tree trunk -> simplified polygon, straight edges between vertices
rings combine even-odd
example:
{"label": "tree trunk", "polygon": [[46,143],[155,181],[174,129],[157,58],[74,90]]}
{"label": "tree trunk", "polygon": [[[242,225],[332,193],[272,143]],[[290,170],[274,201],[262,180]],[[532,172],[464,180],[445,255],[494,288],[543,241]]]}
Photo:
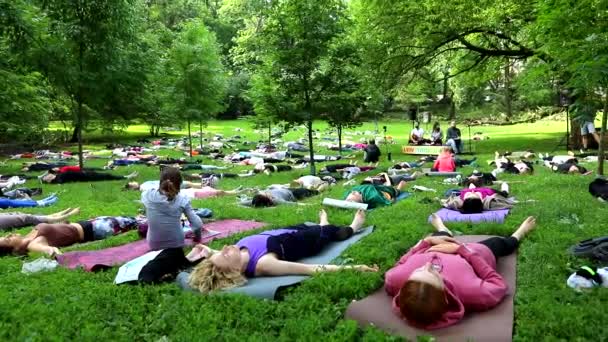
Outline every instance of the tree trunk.
{"label": "tree trunk", "polygon": [[313,122],[311,117],[311,114],[309,114],[309,119],[307,123],[308,133],[309,146],[310,168],[310,175],[316,175],[315,162],[314,158],[313,137]]}
{"label": "tree trunk", "polygon": [[268,148],[269,146],[269,149],[272,144],[272,130],[271,132],[272,127],[272,123],[270,120],[268,123]]}
{"label": "tree trunk", "polygon": [[155,137],[159,137],[160,131],[160,127],[161,129],[160,125],[157,125],[155,131]]}
{"label": "tree trunk", "polygon": [[203,146],[203,131],[202,126],[203,128],[203,124],[202,120],[200,121],[199,122],[199,131],[200,145],[201,150]]}
{"label": "tree trunk", "polygon": [[604,106],[602,116],[601,129],[600,136],[600,140],[598,148],[598,175],[604,175],[604,148],[605,148],[604,144],[606,133],[608,117],[607,115],[608,111],[608,92],[604,99]]}
{"label": "tree trunk", "polygon": [[448,94],[449,90],[448,78],[449,74],[444,72],[443,84],[442,101],[447,101]]}
{"label": "tree trunk", "polygon": [[505,90],[504,88],[505,94],[505,112],[508,120],[511,121],[510,120],[512,116],[512,110],[511,77],[511,67],[510,62],[507,58],[507,62],[504,69],[505,85]]}
{"label": "tree trunk", "polygon": [[189,145],[189,149],[190,157],[192,160],[193,156],[192,140],[191,131],[191,121],[189,118],[187,121],[188,131]]}
{"label": "tree trunk", "polygon": [[78,141],[78,129],[79,125],[77,123],[74,127],[71,138],[70,138],[69,142],[72,143],[77,143]]}
{"label": "tree trunk", "polygon": [[342,126],[340,123],[337,127],[338,137],[338,142],[339,154],[341,157],[342,153]]}
{"label": "tree trunk", "polygon": [[84,169],[83,155],[82,128],[82,101],[79,100],[78,103],[77,124],[77,130],[78,146],[78,150],[79,166],[81,170]]}
{"label": "tree trunk", "polygon": [[450,97],[450,104],[449,119],[451,120],[455,120],[456,116],[456,106],[454,100],[453,102],[453,97]]}

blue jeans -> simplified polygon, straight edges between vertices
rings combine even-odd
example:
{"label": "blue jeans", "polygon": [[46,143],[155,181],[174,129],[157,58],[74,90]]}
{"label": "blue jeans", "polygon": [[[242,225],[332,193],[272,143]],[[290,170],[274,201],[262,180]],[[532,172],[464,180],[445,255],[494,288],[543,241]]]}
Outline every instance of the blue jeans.
{"label": "blue jeans", "polygon": [[0,208],[4,209],[9,208],[16,208],[33,207],[37,207],[38,205],[37,201],[31,200],[15,200],[4,198],[0,198]]}

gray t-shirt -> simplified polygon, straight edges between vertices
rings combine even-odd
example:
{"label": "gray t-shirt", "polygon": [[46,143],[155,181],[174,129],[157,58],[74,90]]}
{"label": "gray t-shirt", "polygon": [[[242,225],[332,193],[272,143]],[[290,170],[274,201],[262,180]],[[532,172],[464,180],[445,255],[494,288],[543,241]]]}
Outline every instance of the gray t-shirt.
{"label": "gray t-shirt", "polygon": [[141,199],[146,209],[146,213],[148,220],[147,242],[151,250],[157,250],[169,248],[180,248],[184,246],[184,234],[181,223],[181,215],[185,214],[190,223],[192,230],[196,237],[201,238],[202,221],[194,212],[191,206],[190,199],[179,193],[173,201],[168,201],[166,196],[162,194],[156,189],[150,189],[142,192]]}

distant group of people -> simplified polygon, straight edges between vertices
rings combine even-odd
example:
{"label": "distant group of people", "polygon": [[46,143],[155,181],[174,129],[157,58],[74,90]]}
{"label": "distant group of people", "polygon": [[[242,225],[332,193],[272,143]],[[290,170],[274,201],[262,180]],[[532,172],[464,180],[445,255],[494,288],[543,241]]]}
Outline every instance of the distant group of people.
{"label": "distant group of people", "polygon": [[[425,138],[424,133],[426,132],[420,127],[420,123],[416,121],[413,128],[410,133],[408,143],[414,145],[426,145],[439,146],[444,145],[443,134],[441,130],[439,122],[435,122],[430,135],[430,139]],[[463,146],[461,132],[456,126],[456,121],[451,121],[445,137],[445,145],[450,147],[453,152],[457,154],[463,152]]]}

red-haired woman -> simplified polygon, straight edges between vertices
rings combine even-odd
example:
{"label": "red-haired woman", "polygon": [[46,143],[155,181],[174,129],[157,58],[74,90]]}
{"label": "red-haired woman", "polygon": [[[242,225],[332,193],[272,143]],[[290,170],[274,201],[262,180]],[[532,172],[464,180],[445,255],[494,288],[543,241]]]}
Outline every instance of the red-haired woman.
{"label": "red-haired woman", "polygon": [[389,295],[393,297],[393,310],[410,324],[423,329],[437,329],[457,323],[463,318],[466,312],[489,310],[501,302],[507,291],[507,286],[501,275],[496,272],[496,259],[511,254],[516,250],[522,238],[536,226],[535,218],[529,216],[510,237],[493,237],[478,243],[461,244],[454,240],[450,231],[438,216],[433,215],[432,224],[437,231],[430,236],[422,240],[405,255],[399,261],[385,276],[385,289]]}

